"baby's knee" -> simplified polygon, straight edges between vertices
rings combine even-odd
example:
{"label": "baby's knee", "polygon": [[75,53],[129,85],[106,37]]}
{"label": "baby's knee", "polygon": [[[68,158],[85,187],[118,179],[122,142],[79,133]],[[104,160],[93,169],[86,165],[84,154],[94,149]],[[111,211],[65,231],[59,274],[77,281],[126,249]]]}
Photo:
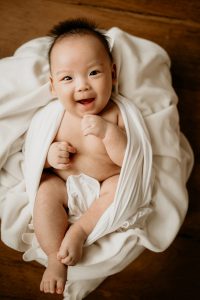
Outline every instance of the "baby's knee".
{"label": "baby's knee", "polygon": [[116,191],[119,178],[119,175],[114,175],[116,176],[113,176],[107,179],[102,183],[101,188],[100,196],[103,195],[107,194],[108,195],[112,197],[113,199]]}
{"label": "baby's knee", "polygon": [[66,199],[67,195],[65,182],[57,176],[53,174],[44,174],[46,173],[42,174],[42,175],[40,183],[36,197],[36,200],[47,202],[50,201],[55,201],[56,198],[58,200],[56,201],[61,201],[63,204],[66,203]]}

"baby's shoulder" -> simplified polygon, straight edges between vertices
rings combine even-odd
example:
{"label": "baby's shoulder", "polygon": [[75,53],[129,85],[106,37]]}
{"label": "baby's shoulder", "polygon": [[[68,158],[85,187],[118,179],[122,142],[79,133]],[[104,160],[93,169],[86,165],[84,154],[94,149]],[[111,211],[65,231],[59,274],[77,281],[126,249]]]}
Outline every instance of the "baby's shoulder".
{"label": "baby's shoulder", "polygon": [[106,119],[109,118],[113,118],[116,114],[117,116],[117,108],[116,104],[112,101],[109,101],[109,102],[102,112],[100,113],[100,117],[101,116]]}
{"label": "baby's shoulder", "polygon": [[109,103],[109,104],[102,114],[102,117],[108,121],[118,125],[119,127],[124,128],[123,120],[121,114],[120,110],[117,104],[111,100]]}
{"label": "baby's shoulder", "polygon": [[111,100],[110,100],[108,104],[102,113],[102,115],[109,115],[107,114],[114,115],[118,115],[120,112],[119,108],[117,104]]}

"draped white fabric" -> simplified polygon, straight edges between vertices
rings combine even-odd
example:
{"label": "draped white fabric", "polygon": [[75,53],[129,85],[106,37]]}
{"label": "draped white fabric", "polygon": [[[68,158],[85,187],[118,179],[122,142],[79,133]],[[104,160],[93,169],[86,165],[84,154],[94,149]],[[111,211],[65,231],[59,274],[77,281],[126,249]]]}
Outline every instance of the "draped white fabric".
{"label": "draped white fabric", "polygon": [[[108,276],[121,270],[137,257],[145,247],[154,251],[163,251],[172,243],[183,221],[187,211],[188,201],[186,183],[193,164],[193,154],[187,141],[180,131],[177,107],[177,97],[172,87],[170,73],[170,61],[165,51],[157,45],[149,41],[132,36],[116,28],[111,28],[108,32],[114,58],[117,68],[118,82],[113,98],[119,106],[124,119],[128,136],[128,143],[115,199],[113,203],[103,215],[94,230],[88,238],[83,257],[79,264],[68,269],[68,279],[64,295],[65,299],[82,299]],[[63,108],[51,95],[48,80],[47,50],[49,46],[50,39],[45,37],[33,40],[21,46],[12,57],[0,60],[0,146],[0,200],[1,234],[2,240],[10,247],[25,252],[24,256],[25,260],[35,259],[45,265],[46,257],[40,248],[35,238],[33,229],[31,225],[32,210],[47,150],[55,135],[63,114]],[[22,149],[26,136],[26,142],[25,153]]]}

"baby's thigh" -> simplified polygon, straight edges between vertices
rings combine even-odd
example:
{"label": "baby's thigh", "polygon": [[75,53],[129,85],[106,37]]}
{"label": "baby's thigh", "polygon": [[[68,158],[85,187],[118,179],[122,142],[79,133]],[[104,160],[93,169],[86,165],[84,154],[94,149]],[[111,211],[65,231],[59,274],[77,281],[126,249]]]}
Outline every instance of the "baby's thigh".
{"label": "baby's thigh", "polygon": [[60,178],[52,172],[44,171],[42,175],[36,198],[46,202],[56,202],[62,204],[63,206],[67,206],[67,198],[66,183]]}
{"label": "baby's thigh", "polygon": [[119,178],[119,175],[115,175],[111,177],[106,179],[106,180],[102,182],[100,192],[100,197],[107,197],[111,200],[115,199],[114,198],[117,187],[118,182]]}

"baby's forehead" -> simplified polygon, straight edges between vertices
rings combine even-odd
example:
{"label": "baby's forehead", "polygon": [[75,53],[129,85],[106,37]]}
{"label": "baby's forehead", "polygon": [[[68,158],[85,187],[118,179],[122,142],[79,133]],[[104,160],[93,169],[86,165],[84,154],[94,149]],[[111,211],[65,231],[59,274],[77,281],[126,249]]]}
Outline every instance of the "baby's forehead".
{"label": "baby's forehead", "polygon": [[[89,56],[87,55],[107,56],[107,52],[101,40],[99,39],[95,36],[87,34],[88,35],[81,35],[77,34],[75,35],[65,36],[56,43],[54,47],[60,52],[66,51],[66,54],[69,53],[75,52],[73,53],[81,52],[85,54],[83,55]],[[58,53],[57,50],[56,53]]]}
{"label": "baby's forehead", "polygon": [[61,54],[65,53],[65,55],[73,55],[71,54],[77,55],[77,51],[84,53],[84,55],[88,56],[90,55],[94,56],[99,56],[106,61],[107,61],[108,58],[108,63],[111,62],[112,64],[112,56],[109,52],[109,49],[106,48],[102,40],[95,35],[91,33],[78,33],[74,34],[70,34],[64,35],[58,38],[55,43],[51,50],[51,55],[50,64],[52,64],[52,60],[56,59],[56,62],[58,58],[57,56]]}
{"label": "baby's forehead", "polygon": [[91,41],[96,43],[96,46],[99,46],[97,45],[104,47],[104,45],[100,38],[97,36],[91,33],[78,33],[74,34],[69,34],[61,36],[56,42],[55,45],[59,43],[65,42],[69,41],[69,44],[75,42],[79,42],[79,41],[84,44],[83,45],[91,42]]}

